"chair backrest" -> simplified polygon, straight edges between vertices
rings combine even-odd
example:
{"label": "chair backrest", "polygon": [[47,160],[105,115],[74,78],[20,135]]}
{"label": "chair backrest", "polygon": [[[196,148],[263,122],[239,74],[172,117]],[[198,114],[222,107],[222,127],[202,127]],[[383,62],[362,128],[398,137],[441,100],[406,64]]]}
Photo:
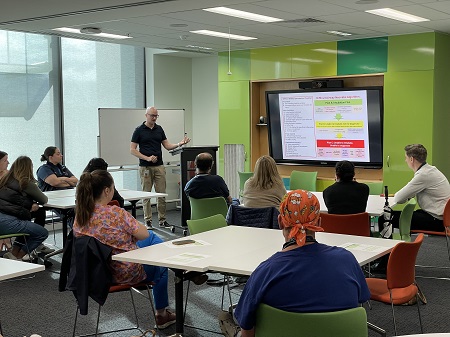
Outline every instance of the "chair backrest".
{"label": "chair backrest", "polygon": [[108,205],[112,206],[116,206],[120,207],[120,203],[116,200],[110,200],[112,201],[108,202]]}
{"label": "chair backrest", "polygon": [[191,235],[200,233],[228,226],[222,214],[217,214],[212,216],[201,219],[193,220],[187,220],[187,224],[188,226],[189,232]]}
{"label": "chair backrest", "polygon": [[294,336],[299,337],[350,337],[364,337],[368,336],[367,317],[365,309],[361,307],[339,311],[332,312],[312,313],[299,313],[289,312],[274,308],[265,304],[260,304],[258,308],[256,316],[255,337],[290,337]]}
{"label": "chair backrest", "polygon": [[278,220],[279,210],[274,207],[254,208],[246,207],[235,205],[231,205],[228,210],[228,213],[226,219],[227,224],[231,225],[251,227],[264,228],[275,229],[279,229]]}
{"label": "chair backrest", "polygon": [[411,221],[414,210],[417,203],[415,199],[413,198],[408,201],[408,202],[403,209],[400,216],[399,221],[399,229],[401,241],[402,240],[409,242],[411,241],[410,230],[411,225]]}
{"label": "chair backrest", "polygon": [[244,189],[244,185],[247,180],[253,176],[253,172],[242,172],[238,171],[239,179],[239,184],[240,182],[239,189],[239,196],[243,196],[242,195]]}
{"label": "chair backrest", "polygon": [[291,173],[290,180],[290,190],[303,189],[303,190],[312,191],[316,191],[317,172],[306,172],[293,170]]}
{"label": "chair backrest", "polygon": [[417,254],[423,241],[424,234],[420,233],[417,237],[414,242],[402,242],[397,244],[393,249],[390,254],[387,267],[386,275],[388,289],[403,288],[409,286],[415,282],[415,267]]}
{"label": "chair backrest", "polygon": [[223,197],[219,197],[196,199],[191,197],[189,198],[191,209],[191,220],[202,219],[214,215],[218,214],[222,214],[224,218],[227,216],[228,206],[225,199]]}
{"label": "chair backrest", "polygon": [[341,234],[345,234],[363,236],[370,236],[370,229],[369,214],[366,212],[362,213],[352,214],[335,214],[321,213],[320,216],[321,222],[321,226],[325,232]]}
{"label": "chair backrest", "polygon": [[383,182],[368,182],[364,183],[368,186],[369,186],[369,194],[372,195],[379,195],[383,193]]}
{"label": "chair backrest", "polygon": [[283,177],[282,179],[286,190],[290,190],[290,177]]}

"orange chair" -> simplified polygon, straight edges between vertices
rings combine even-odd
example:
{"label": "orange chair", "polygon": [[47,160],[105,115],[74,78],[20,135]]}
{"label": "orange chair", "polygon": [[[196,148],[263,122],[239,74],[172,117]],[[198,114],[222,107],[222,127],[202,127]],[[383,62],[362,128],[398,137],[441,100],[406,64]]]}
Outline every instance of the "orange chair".
{"label": "orange chair", "polygon": [[423,329],[420,312],[418,293],[418,288],[415,281],[415,263],[417,255],[423,240],[424,234],[419,234],[414,242],[403,242],[399,243],[395,246],[390,254],[387,267],[386,279],[368,278],[366,279],[371,295],[371,300],[379,301],[385,303],[390,303],[392,308],[393,321],[395,333],[397,336],[397,331],[395,318],[394,305],[400,305],[409,302],[412,298],[416,297],[421,332],[423,333]]}
{"label": "orange chair", "polygon": [[321,225],[325,232],[341,234],[355,235],[362,236],[370,236],[370,225],[369,214],[366,212],[362,213],[341,215],[335,214],[321,213],[320,217]]}
{"label": "orange chair", "polygon": [[110,200],[112,201],[108,202],[108,205],[112,206],[116,206],[120,207],[120,203],[116,200]]}

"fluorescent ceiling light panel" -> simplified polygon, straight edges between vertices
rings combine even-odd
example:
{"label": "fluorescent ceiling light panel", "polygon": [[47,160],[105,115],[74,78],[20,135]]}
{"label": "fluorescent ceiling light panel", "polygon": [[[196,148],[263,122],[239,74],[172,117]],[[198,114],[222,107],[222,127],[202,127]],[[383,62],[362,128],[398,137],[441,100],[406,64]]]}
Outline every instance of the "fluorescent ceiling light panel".
{"label": "fluorescent ceiling light panel", "polygon": [[259,22],[266,23],[284,21],[283,19],[276,18],[257,14],[225,7],[216,7],[212,8],[207,8],[202,10],[206,11],[224,15],[240,18]]}
{"label": "fluorescent ceiling light panel", "polygon": [[62,28],[57,28],[53,29],[53,30],[83,35],[93,36],[98,37],[102,37],[116,39],[123,39],[132,38],[131,36],[119,35],[106,33],[92,34],[87,34],[81,33],[79,29],[64,27],[60,27]]}
{"label": "fluorescent ceiling light panel", "polygon": [[368,10],[364,12],[381,16],[395,20],[404,22],[409,23],[419,22],[430,21],[429,19],[424,18],[403,12],[389,8],[382,8],[380,9]]}
{"label": "fluorescent ceiling light panel", "polygon": [[192,33],[210,36],[223,38],[237,40],[254,40],[258,38],[252,37],[244,36],[220,32],[208,30],[197,30],[195,31],[189,31]]}
{"label": "fluorescent ceiling light panel", "polygon": [[335,35],[346,36],[351,36],[352,34],[350,33],[338,31],[327,31],[327,33]]}

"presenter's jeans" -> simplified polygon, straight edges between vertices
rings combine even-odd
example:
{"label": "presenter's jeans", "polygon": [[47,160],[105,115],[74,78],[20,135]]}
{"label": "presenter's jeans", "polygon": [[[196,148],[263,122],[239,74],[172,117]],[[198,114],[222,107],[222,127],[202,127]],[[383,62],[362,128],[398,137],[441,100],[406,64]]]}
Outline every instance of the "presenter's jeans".
{"label": "presenter's jeans", "polygon": [[[142,190],[145,191],[151,192],[154,185],[155,192],[160,193],[166,193],[166,171],[164,165],[159,166],[147,166],[149,167],[140,166],[139,168]],[[165,198],[157,198],[157,204],[159,223],[166,221],[166,203]],[[144,221],[147,222],[151,222],[152,220],[151,199],[143,199]]]}
{"label": "presenter's jeans", "polygon": [[38,247],[48,236],[48,231],[43,227],[33,222],[25,220],[21,220],[14,216],[6,214],[0,212],[0,235],[3,235],[19,233],[25,233],[30,235],[26,239],[26,241],[28,248],[24,246],[25,242],[24,237],[18,237],[14,243],[14,245],[20,245],[22,250],[27,253],[28,251],[32,251]]}
{"label": "presenter's jeans", "polygon": [[[166,308],[168,305],[168,275],[167,268],[149,265],[144,265],[144,269],[147,276],[146,281],[150,282],[151,281],[155,283],[153,287],[153,295],[155,303],[155,307],[157,310]],[[152,231],[149,231],[149,237],[136,243],[139,248],[147,247],[164,242]]]}

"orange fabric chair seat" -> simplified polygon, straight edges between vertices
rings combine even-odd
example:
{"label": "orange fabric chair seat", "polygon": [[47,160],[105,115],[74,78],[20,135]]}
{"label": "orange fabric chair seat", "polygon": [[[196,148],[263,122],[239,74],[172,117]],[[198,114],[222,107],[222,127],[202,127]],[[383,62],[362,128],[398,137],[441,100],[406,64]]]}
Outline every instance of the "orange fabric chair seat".
{"label": "orange fabric chair seat", "polygon": [[[389,290],[387,286],[387,279],[367,278],[366,280],[371,293],[371,299],[385,303],[390,304],[390,295]],[[392,297],[394,305],[400,305],[406,303],[412,299],[417,294],[418,290],[416,285],[413,284],[409,286],[404,288],[398,288],[392,289]]]}

